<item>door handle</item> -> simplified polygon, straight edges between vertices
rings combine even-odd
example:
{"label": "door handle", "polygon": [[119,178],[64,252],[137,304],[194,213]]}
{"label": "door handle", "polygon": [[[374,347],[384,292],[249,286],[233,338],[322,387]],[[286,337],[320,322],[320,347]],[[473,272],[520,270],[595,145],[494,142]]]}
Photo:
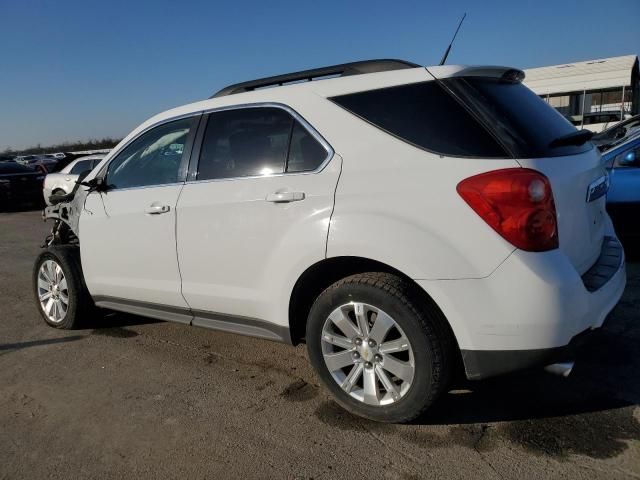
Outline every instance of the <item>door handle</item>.
{"label": "door handle", "polygon": [[154,215],[166,213],[170,211],[170,209],[169,205],[162,204],[158,202],[154,202],[149,206],[145,209],[145,213]]}
{"label": "door handle", "polygon": [[305,198],[305,192],[276,192],[267,195],[265,199],[266,201],[276,203],[285,203],[289,202],[300,201]]}

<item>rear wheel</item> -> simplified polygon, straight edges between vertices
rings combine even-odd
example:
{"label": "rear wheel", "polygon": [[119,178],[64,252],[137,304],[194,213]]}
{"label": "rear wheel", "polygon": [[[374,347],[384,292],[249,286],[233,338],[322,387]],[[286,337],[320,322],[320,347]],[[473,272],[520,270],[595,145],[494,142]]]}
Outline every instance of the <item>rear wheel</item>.
{"label": "rear wheel", "polygon": [[332,285],[318,297],[311,310],[308,321],[306,338],[311,361],[323,381],[342,406],[353,413],[373,420],[385,422],[407,422],[422,414],[447,387],[451,368],[451,339],[442,314],[435,307],[417,296],[411,285],[398,277],[385,273],[367,273],[348,277]]}
{"label": "rear wheel", "polygon": [[73,329],[79,326],[84,316],[90,313],[93,304],[85,285],[80,264],[79,249],[73,246],[53,246],[40,254],[35,263],[33,274],[33,282],[36,301],[39,310],[46,323],[53,327],[63,329]]}

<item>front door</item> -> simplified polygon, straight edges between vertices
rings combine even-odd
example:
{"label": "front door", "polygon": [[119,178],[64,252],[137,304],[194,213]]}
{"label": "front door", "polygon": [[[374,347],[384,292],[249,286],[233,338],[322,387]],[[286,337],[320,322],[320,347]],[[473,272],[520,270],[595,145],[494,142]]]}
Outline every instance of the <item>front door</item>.
{"label": "front door", "polygon": [[184,182],[190,149],[199,116],[174,121],[158,126],[144,133],[127,146],[108,163],[105,178],[107,192],[93,192],[88,196],[80,221],[82,266],[88,289],[97,302],[120,302],[127,299],[135,308],[145,308],[163,305],[187,309],[187,305],[180,292],[180,279],[176,249],[176,204]]}

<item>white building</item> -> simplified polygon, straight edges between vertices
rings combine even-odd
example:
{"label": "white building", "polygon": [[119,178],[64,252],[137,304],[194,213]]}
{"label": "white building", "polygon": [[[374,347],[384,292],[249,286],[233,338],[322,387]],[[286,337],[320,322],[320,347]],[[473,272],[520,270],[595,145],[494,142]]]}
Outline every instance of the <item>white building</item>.
{"label": "white building", "polygon": [[638,114],[640,109],[640,78],[638,57],[634,55],[623,56],[529,69],[525,70],[525,84],[578,126],[598,130],[605,127],[605,124],[621,120],[626,116]]}

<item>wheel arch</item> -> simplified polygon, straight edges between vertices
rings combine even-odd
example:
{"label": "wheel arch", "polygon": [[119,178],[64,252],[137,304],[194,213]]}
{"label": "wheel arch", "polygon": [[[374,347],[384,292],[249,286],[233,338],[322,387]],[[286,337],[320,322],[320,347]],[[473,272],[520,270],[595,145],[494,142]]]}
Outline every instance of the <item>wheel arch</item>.
{"label": "wheel arch", "polygon": [[351,275],[368,272],[386,272],[397,276],[401,278],[414,288],[415,292],[422,301],[429,303],[441,313],[446,322],[448,329],[457,351],[460,351],[454,331],[445,314],[425,289],[401,271],[387,264],[369,258],[353,256],[338,256],[324,259],[308,267],[300,276],[296,282],[291,293],[289,304],[289,326],[291,337],[291,343],[295,345],[305,342],[305,335],[307,319],[311,306],[320,293],[337,281]]}

